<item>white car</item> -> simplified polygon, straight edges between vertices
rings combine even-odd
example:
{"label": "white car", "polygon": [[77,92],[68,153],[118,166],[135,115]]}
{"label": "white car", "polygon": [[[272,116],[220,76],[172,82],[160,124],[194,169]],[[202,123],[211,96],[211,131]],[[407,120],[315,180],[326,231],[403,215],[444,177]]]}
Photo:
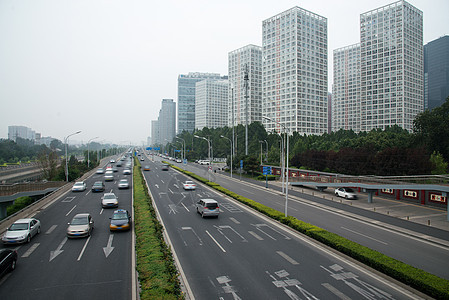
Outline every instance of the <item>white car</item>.
{"label": "white car", "polygon": [[184,181],[186,182],[182,183],[184,190],[195,190],[196,188],[196,184],[192,181]]}
{"label": "white car", "polygon": [[9,227],[5,233],[2,238],[2,242],[5,244],[16,244],[21,243],[30,242],[31,238],[41,232],[41,224],[39,220],[32,218],[27,219],[20,219],[15,222]]}
{"label": "white car", "polygon": [[219,214],[219,206],[216,200],[210,199],[201,199],[196,203],[196,207],[197,213],[201,214],[203,218],[207,216],[213,216],[218,218]]}
{"label": "white car", "polygon": [[113,171],[107,171],[104,176],[104,180],[107,181],[113,181],[114,179]]}
{"label": "white car", "polygon": [[127,168],[123,170],[123,174],[126,175],[130,175],[131,174],[131,170],[128,168]]}
{"label": "white car", "polygon": [[102,198],[102,207],[105,208],[114,207],[118,207],[118,199],[114,193],[105,193]]}
{"label": "white car", "polygon": [[357,195],[353,189],[349,188],[342,188],[344,187],[335,189],[335,195],[338,197],[342,197],[346,199],[357,199]]}
{"label": "white car", "polygon": [[81,192],[86,190],[87,186],[85,182],[83,181],[79,181],[81,182],[76,182],[73,186],[71,190],[73,191],[71,192]]}
{"label": "white car", "polygon": [[129,184],[128,179],[121,179],[118,184],[118,188],[121,189],[127,189],[129,188]]}

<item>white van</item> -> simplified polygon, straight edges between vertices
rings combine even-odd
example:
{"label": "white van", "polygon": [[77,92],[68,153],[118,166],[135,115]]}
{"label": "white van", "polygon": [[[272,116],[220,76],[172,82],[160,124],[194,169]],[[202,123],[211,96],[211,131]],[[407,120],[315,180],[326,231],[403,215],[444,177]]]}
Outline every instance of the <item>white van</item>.
{"label": "white van", "polygon": [[197,162],[201,165],[210,165],[210,161],[208,160],[201,160]]}

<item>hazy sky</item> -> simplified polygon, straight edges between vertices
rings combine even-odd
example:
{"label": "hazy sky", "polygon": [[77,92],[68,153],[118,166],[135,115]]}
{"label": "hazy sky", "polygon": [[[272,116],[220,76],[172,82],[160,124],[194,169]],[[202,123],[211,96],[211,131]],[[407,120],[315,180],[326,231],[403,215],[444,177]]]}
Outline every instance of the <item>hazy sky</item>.
{"label": "hazy sky", "polygon": [[[328,18],[329,91],[332,83],[332,54],[335,49],[359,42],[359,14],[395,2],[387,0],[311,0],[301,1],[279,0],[228,0],[224,1],[206,0],[120,0],[0,0],[0,138],[7,138],[8,125],[21,125],[29,127],[45,136],[50,136],[60,139],[79,130],[83,132],[70,139],[85,142],[97,136],[97,142],[140,143],[150,135],[151,120],[157,119],[162,98],[172,98],[177,102],[177,75],[192,72],[211,72],[227,75],[227,64],[228,52],[250,44],[261,45],[263,20],[296,6]],[[424,44],[449,33],[449,0],[409,0],[411,4],[424,12]]]}

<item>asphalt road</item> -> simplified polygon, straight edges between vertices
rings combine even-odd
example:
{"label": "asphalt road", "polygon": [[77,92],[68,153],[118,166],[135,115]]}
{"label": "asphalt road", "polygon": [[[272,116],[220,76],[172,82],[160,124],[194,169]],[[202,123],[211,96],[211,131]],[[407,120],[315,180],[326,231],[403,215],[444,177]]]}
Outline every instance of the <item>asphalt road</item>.
{"label": "asphalt road", "polygon": [[[109,228],[109,218],[112,214],[114,209],[102,209],[100,200],[103,193],[91,193],[90,189],[95,181],[103,180],[103,175],[95,174],[86,180],[87,188],[86,192],[68,192],[48,207],[34,216],[41,221],[41,233],[32,239],[30,243],[17,246],[5,246],[18,249],[18,261],[16,270],[3,277],[0,282],[0,299],[9,299],[131,299],[132,292],[131,259],[132,250],[131,242],[133,232],[118,232],[110,233]],[[78,213],[90,213],[94,221],[94,230],[90,238],[70,239],[66,238],[67,223]],[[117,185],[119,178],[128,178],[132,184],[132,175],[122,175],[122,168],[118,168],[114,182],[106,182],[106,192],[112,191],[118,196],[119,208],[124,208],[131,212],[132,202],[132,186],[127,190],[118,190]]]}
{"label": "asphalt road", "polygon": [[[449,241],[449,236],[448,232],[435,228],[427,227],[395,218],[389,217],[317,197],[300,193],[297,189],[289,192],[288,214],[296,218],[327,230],[394,258],[443,278],[449,279],[449,247],[438,243],[433,243],[424,238],[417,238],[417,236],[427,237],[432,236],[442,240]],[[265,181],[257,184],[249,181],[240,181],[238,175],[232,179],[227,176],[218,175],[214,173],[208,174],[205,167],[193,164],[179,166],[204,177],[211,176],[211,180],[236,193],[283,212],[285,207],[285,196],[276,191],[265,189]],[[416,235],[405,234],[395,229],[397,226],[416,233]],[[372,221],[366,223],[365,218]],[[347,216],[352,214],[356,217]]]}
{"label": "asphalt road", "polygon": [[[330,299],[335,298],[350,299],[378,299],[415,298],[416,296],[394,284],[387,278],[383,278],[354,263],[302,236],[262,216],[198,183],[196,191],[183,191],[182,182],[189,178],[173,170],[162,171],[160,158],[156,158],[154,162],[143,161],[143,165],[150,164],[151,171],[143,172],[167,233],[180,264],[187,284],[195,299]],[[201,198],[212,198],[218,200],[220,207],[220,216],[216,218],[203,218],[196,212],[195,203]]]}

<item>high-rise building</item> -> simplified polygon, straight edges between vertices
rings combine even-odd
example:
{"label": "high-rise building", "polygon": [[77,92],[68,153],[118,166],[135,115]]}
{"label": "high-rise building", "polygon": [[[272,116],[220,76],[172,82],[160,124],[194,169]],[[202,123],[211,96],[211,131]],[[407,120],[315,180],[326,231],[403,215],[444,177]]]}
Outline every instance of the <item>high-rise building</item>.
{"label": "high-rise building", "polygon": [[361,131],[368,131],[375,128],[397,125],[410,131],[413,125],[413,121],[417,114],[423,111],[424,102],[423,95],[424,84],[423,77],[423,15],[421,11],[403,0],[364,13],[360,15],[361,58]]}
{"label": "high-rise building", "polygon": [[156,120],[152,120],[151,123],[151,141],[150,145],[157,146],[155,145],[162,144],[162,143],[159,137],[159,130],[158,121]]}
{"label": "high-rise building", "polygon": [[436,107],[442,105],[449,96],[449,36],[447,35],[430,42],[424,46],[424,83],[425,81],[424,89],[425,109],[431,110]]}
{"label": "high-rise building", "polygon": [[[257,121],[261,123],[262,101],[262,48],[251,44],[228,53],[228,71],[230,87],[229,92],[228,118],[227,125],[230,127],[240,124],[250,124]],[[246,115],[248,115],[248,123],[246,123]],[[246,95],[246,83],[248,88]],[[248,80],[245,81],[246,74]]]}
{"label": "high-rise building", "polygon": [[327,19],[316,14],[298,7],[294,7],[288,10],[263,21],[263,43],[262,47],[263,57],[263,95],[262,116],[267,117],[273,120],[262,119],[263,124],[268,131],[281,129],[275,122],[278,122],[290,130],[290,132],[295,131],[301,134],[321,134],[327,132],[327,96],[328,92],[327,49]]}
{"label": "high-rise building", "polygon": [[171,99],[163,99],[159,115],[157,125],[158,123],[158,139],[160,143],[164,144],[172,141],[176,134],[176,103]]}
{"label": "high-rise building", "polygon": [[360,114],[360,74],[361,68],[360,44],[356,44],[334,50],[333,55],[333,68],[334,72],[333,76],[334,80],[332,94],[332,131],[337,131],[341,129],[347,130],[351,129],[356,132],[359,132],[361,123]]}
{"label": "high-rise building", "polygon": [[32,129],[25,126],[8,126],[8,139],[12,140],[16,142],[18,137],[19,138],[26,139],[34,141],[36,137],[36,133]]}
{"label": "high-rise building", "polygon": [[193,132],[195,128],[195,84],[200,81],[207,79],[220,79],[220,74],[214,73],[207,73],[191,72],[186,75],[182,74],[178,76],[178,112],[177,116],[178,122],[178,128],[177,132],[180,133],[184,131]]}
{"label": "high-rise building", "polygon": [[228,95],[229,81],[226,79],[217,80],[207,79],[196,83],[196,91],[195,96],[196,100],[195,117],[195,128],[200,130],[205,127],[212,128],[218,128],[227,126],[228,116]]}

